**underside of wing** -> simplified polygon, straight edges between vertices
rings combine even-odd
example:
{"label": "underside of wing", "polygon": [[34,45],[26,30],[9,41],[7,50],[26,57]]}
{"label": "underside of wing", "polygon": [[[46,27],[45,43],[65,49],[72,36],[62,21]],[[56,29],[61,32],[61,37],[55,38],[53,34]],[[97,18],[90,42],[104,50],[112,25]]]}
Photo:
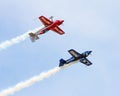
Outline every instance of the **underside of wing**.
{"label": "underside of wing", "polygon": [[84,58],[80,59],[80,62],[88,66],[92,64],[87,58]]}
{"label": "underside of wing", "polygon": [[53,31],[61,35],[65,33],[62,29],[57,26],[53,28],[52,31]]}
{"label": "underside of wing", "polygon": [[52,24],[54,22],[51,21],[47,18],[43,16],[40,16],[39,18],[42,23],[46,26],[48,26]]}
{"label": "underside of wing", "polygon": [[71,49],[67,51],[72,55],[72,56],[76,58],[79,57],[80,53],[77,52],[73,49]]}

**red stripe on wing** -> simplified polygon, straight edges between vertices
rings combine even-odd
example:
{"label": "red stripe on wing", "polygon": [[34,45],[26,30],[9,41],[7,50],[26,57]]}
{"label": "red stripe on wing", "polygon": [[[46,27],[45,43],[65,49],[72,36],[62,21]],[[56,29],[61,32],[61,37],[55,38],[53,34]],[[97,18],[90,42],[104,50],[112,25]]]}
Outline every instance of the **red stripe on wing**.
{"label": "red stripe on wing", "polygon": [[51,21],[47,18],[43,16],[40,16],[39,18],[42,23],[46,26],[48,26],[52,24],[54,22]]}
{"label": "red stripe on wing", "polygon": [[65,33],[62,29],[57,26],[53,28],[52,31],[53,31],[61,35]]}

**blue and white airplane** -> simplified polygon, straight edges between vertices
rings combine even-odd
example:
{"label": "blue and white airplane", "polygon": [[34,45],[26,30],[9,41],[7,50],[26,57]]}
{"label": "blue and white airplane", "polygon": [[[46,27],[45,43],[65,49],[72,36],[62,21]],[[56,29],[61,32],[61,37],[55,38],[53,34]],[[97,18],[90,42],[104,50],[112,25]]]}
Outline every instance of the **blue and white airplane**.
{"label": "blue and white airplane", "polygon": [[93,51],[85,51],[85,52],[81,54],[74,50],[75,49],[71,49],[67,51],[73,56],[71,58],[67,60],[62,59],[58,60],[60,61],[59,66],[60,67],[65,66],[63,65],[69,64],[76,61],[79,61],[84,64],[88,66],[93,64],[85,57],[88,57],[91,53]]}

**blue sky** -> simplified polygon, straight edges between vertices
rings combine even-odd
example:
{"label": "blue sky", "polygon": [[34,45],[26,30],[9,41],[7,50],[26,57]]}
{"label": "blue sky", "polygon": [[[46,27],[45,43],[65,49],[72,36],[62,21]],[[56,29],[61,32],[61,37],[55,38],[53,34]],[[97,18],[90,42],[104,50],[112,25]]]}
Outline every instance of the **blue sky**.
{"label": "blue sky", "polygon": [[87,67],[80,63],[74,65],[67,69],[61,71],[53,76],[42,81],[37,83],[30,87],[18,92],[11,96],[38,96],[42,95],[47,96],[94,96],[120,96],[119,88],[120,90],[120,74],[119,76],[120,70],[120,58],[119,60],[120,54],[120,27],[119,29],[120,23],[120,5],[119,7],[120,1],[118,0],[70,0],[62,0],[58,1],[54,0],[18,0],[20,1],[12,0],[0,0],[0,13],[1,11],[0,18],[0,42],[11,39],[37,27],[42,26],[42,23],[37,19],[35,19],[41,15],[45,15],[47,17],[54,16],[54,19],[65,19],[64,25],[60,27],[67,33],[61,36],[51,31],[41,36],[39,40],[33,43],[29,40],[29,38],[22,42],[6,49],[1,51],[0,54],[1,61],[0,66],[0,90],[16,85],[17,83],[28,79],[44,71],[46,71],[55,67],[58,66],[60,58],[68,59],[71,55],[66,51],[72,48],[75,49],[79,52],[83,52],[87,50],[91,50],[93,51],[92,55],[88,57],[91,62],[93,62],[93,66]]}

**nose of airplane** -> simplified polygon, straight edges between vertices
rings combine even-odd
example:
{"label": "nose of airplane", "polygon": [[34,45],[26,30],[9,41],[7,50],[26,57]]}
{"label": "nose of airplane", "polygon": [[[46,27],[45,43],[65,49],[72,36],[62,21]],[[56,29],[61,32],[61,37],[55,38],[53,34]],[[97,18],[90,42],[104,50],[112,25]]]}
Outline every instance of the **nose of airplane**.
{"label": "nose of airplane", "polygon": [[86,57],[91,54],[92,51],[84,51],[86,52],[82,53],[83,57]]}
{"label": "nose of airplane", "polygon": [[63,21],[65,20],[61,20],[61,23],[65,22]]}
{"label": "nose of airplane", "polygon": [[89,51],[88,54],[91,54],[92,51]]}
{"label": "nose of airplane", "polygon": [[86,51],[85,53],[86,57],[91,54],[92,51]]}

